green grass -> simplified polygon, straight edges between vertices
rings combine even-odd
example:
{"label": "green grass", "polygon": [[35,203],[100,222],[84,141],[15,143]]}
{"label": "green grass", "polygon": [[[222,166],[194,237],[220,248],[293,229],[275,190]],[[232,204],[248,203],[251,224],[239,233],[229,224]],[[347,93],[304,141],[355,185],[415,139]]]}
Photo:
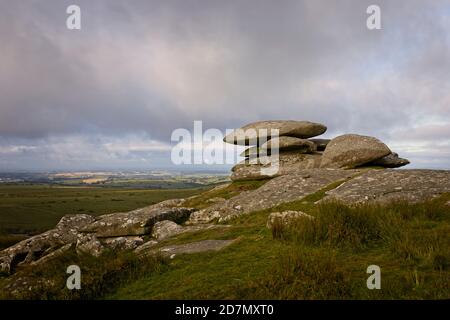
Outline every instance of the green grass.
{"label": "green grass", "polygon": [[225,187],[217,189],[210,190],[188,200],[184,205],[188,207],[192,207],[200,209],[204,208],[211,205],[212,203],[207,201],[214,198],[218,198],[229,199],[235,196],[244,191],[249,191],[254,190],[266,183],[270,179],[262,179],[264,180],[246,181],[236,181],[231,183]]}
{"label": "green grass", "polygon": [[[58,187],[47,185],[6,185],[0,187],[0,235],[15,234],[30,234],[41,232],[54,227],[61,217],[66,214],[89,214],[95,216],[113,212],[127,211],[146,206],[171,198],[185,198],[199,193],[205,190],[204,188],[188,189],[161,190],[100,188],[90,187]],[[0,248],[2,242],[0,238]]]}
{"label": "green grass", "polygon": [[[68,300],[91,299],[97,299],[109,293],[121,285],[125,285],[128,281],[148,275],[157,273],[167,262],[161,257],[156,256],[152,257],[142,257],[138,259],[135,255],[130,252],[126,252],[118,254],[110,251],[97,258],[87,255],[77,255],[73,248],[63,256],[53,260],[51,262],[44,265],[22,267],[17,275],[27,282],[27,286],[24,291],[23,285],[19,285],[20,293],[12,293],[13,290],[5,290],[4,287],[15,282],[15,278],[0,277],[0,287],[4,288],[0,292],[0,300],[11,299]],[[68,290],[66,286],[66,282],[68,275],[66,271],[69,265],[76,265],[80,267],[81,271],[81,290]],[[32,290],[26,289],[31,286]]]}

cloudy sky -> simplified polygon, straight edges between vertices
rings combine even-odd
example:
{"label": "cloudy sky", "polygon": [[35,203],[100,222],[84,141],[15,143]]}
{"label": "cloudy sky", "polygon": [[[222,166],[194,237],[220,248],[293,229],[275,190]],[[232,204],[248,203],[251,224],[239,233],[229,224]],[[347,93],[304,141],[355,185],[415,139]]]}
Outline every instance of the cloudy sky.
{"label": "cloudy sky", "polygon": [[[0,171],[13,170],[157,168],[170,166],[171,134],[175,128],[192,129],[194,120],[202,120],[204,129],[213,128],[223,130],[259,120],[272,119],[309,120],[325,124],[329,128],[323,137],[332,137],[344,133],[359,133],[379,137],[401,156],[411,159],[411,167],[450,168],[450,0],[309,0],[166,0],[162,1],[70,0],[0,0]],[[382,30],[367,30],[367,6],[377,4],[381,8]],[[68,30],[66,8],[73,3],[81,7],[81,30]]]}

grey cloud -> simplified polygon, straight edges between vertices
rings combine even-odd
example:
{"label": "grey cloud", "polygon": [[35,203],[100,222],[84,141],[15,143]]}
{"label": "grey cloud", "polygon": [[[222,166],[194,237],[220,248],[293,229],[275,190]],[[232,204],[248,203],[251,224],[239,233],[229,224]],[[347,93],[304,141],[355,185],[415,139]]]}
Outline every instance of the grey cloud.
{"label": "grey cloud", "polygon": [[[369,134],[397,143],[401,136],[395,133],[422,127],[423,123],[443,122],[446,126],[450,115],[449,48],[450,9],[447,1],[422,1],[418,0],[376,1],[382,9],[383,30],[370,32],[365,26],[366,7],[374,2],[368,0],[320,1],[283,1],[269,0],[232,1],[212,0],[146,1],[82,0],[77,2],[82,8],[82,31],[70,31],[65,28],[65,9],[72,1],[0,1],[0,137],[7,138],[11,146],[21,146],[24,139],[33,145],[46,139],[57,145],[53,137],[72,137],[75,141],[78,135],[105,135],[120,141],[120,137],[144,131],[150,139],[168,142],[172,130],[179,127],[192,128],[192,120],[204,120],[204,127],[230,128],[261,119],[303,119],[325,123],[329,128],[327,137],[346,132]],[[417,139],[431,134],[416,129]]]}

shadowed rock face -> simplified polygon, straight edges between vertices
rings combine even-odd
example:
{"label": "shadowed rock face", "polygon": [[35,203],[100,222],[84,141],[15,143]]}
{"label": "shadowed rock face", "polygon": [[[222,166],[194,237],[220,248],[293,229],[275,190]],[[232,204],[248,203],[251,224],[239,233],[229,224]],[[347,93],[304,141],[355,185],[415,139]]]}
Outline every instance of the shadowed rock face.
{"label": "shadowed rock face", "polygon": [[399,157],[397,153],[392,153],[380,159],[374,161],[368,164],[368,165],[375,166],[379,166],[387,168],[396,168],[404,166],[410,164],[409,160],[405,159]]}
{"label": "shadowed rock face", "polygon": [[351,134],[346,134],[332,139],[327,146],[322,156],[321,168],[355,168],[382,158],[392,153],[391,150],[383,143],[379,140],[373,137]]}
{"label": "shadowed rock face", "polygon": [[[256,142],[257,139],[264,139],[264,142],[270,138],[270,129],[275,129],[279,130],[279,136],[287,136],[305,139],[323,134],[327,129],[325,125],[306,121],[276,120],[278,121],[263,121],[251,123],[231,133],[224,138],[224,142],[241,145],[249,145],[249,143]],[[266,128],[266,132],[262,131]]]}
{"label": "shadowed rock face", "polygon": [[294,150],[299,153],[310,153],[315,152],[317,148],[315,143],[309,140],[292,137],[283,136],[281,137],[277,137],[269,140],[260,147],[264,150],[269,150],[273,147],[278,147],[279,151]]}
{"label": "shadowed rock face", "polygon": [[384,170],[371,170],[346,182],[334,190],[328,191],[326,196],[323,201],[333,199],[341,201],[347,204],[358,203],[370,201],[383,202],[388,202],[394,200],[403,200],[414,203],[426,200],[440,195],[444,193],[450,192],[450,171],[440,170],[397,170],[388,169]]}
{"label": "shadowed rock face", "polygon": [[331,140],[329,139],[309,139],[307,140],[313,142],[316,146],[316,150],[319,151],[324,151],[326,147]]}

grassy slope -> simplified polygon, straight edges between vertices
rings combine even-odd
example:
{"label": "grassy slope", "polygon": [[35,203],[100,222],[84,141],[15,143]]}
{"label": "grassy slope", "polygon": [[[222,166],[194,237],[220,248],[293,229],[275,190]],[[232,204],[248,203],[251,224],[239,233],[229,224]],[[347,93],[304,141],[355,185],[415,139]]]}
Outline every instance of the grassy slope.
{"label": "grassy slope", "polygon": [[[418,206],[413,206],[401,203],[385,207],[367,206],[351,209],[332,203],[322,206],[314,206],[313,202],[323,196],[323,190],[305,199],[241,217],[231,222],[231,228],[218,231],[213,230],[182,236],[166,243],[182,243],[205,239],[224,239],[240,237],[240,241],[218,253],[203,253],[175,258],[171,264],[164,267],[156,274],[145,275],[118,288],[115,293],[106,297],[113,299],[243,299],[366,299],[370,298],[407,299],[450,298],[450,208],[443,204],[450,196],[446,195],[438,200]],[[278,209],[289,209],[302,210],[317,217],[311,225],[306,219],[292,230],[282,230],[282,239],[273,239],[272,233],[265,226],[268,213]],[[367,290],[367,267],[373,264],[380,265],[382,272],[382,290]],[[305,238],[303,232],[307,232],[310,236]]]}
{"label": "grassy slope", "polygon": [[0,248],[17,241],[20,237],[8,235],[13,233],[17,234],[24,233],[38,233],[54,227],[61,217],[66,214],[82,214],[99,215],[107,213],[131,210],[153,204],[171,198],[185,198],[203,191],[204,189],[145,190],[139,189],[124,189],[84,187],[58,187],[46,185],[2,185],[0,189]]}

